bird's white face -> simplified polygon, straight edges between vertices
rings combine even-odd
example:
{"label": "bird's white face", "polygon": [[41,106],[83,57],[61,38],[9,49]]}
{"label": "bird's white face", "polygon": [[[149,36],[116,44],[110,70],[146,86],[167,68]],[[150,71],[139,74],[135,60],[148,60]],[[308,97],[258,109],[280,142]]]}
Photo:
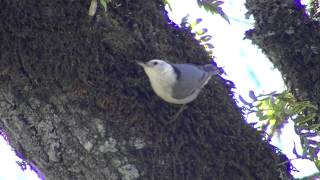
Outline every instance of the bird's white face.
{"label": "bird's white face", "polygon": [[146,63],[138,62],[139,65],[143,67],[147,74],[151,73],[152,74],[159,74],[159,75],[168,71],[171,71],[172,68],[171,65],[166,62],[162,60],[154,59],[155,60],[151,60]]}
{"label": "bird's white face", "polygon": [[157,59],[153,59],[155,60],[151,60],[146,63],[141,62],[137,62],[139,65],[143,67],[145,72],[149,78],[150,81],[153,88],[156,92],[159,96],[159,94],[163,94],[162,89],[165,89],[169,90],[173,83],[175,83],[177,75],[175,73],[173,68],[170,64],[165,61]]}

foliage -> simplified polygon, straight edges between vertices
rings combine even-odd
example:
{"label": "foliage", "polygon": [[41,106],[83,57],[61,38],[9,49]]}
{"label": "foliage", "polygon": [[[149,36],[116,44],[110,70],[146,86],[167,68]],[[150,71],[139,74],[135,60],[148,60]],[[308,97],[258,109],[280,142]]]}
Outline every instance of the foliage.
{"label": "foliage", "polygon": [[230,24],[229,18],[228,17],[224,12],[220,6],[224,3],[223,1],[215,0],[197,0],[198,5],[201,9],[203,7],[204,9],[212,14],[218,14],[222,17]]}
{"label": "foliage", "polygon": [[171,11],[172,11],[171,4],[170,6],[169,0],[162,0],[164,4],[164,5],[168,5],[168,6],[170,10]]}
{"label": "foliage", "polygon": [[316,179],[320,177],[320,173],[315,173],[313,174],[302,178],[298,178],[295,180],[318,180]]}
{"label": "foliage", "polygon": [[[91,1],[88,14],[90,16],[94,16],[96,14],[97,8],[98,5],[97,0],[91,0]],[[111,0],[99,0],[99,1],[103,8],[106,13],[107,10],[107,4],[111,2]]]}
{"label": "foliage", "polygon": [[317,21],[320,21],[320,5],[318,0],[308,0],[306,6],[307,13],[308,13],[311,18]]}
{"label": "foliage", "polygon": [[209,42],[212,38],[212,36],[207,34],[208,30],[207,28],[202,28],[198,30],[196,26],[202,22],[202,19],[200,18],[195,19],[197,20],[192,21],[189,19],[189,15],[185,15],[187,16],[183,17],[180,24],[183,29],[187,29],[194,33],[194,36],[200,43],[208,52],[211,57],[214,58],[213,54],[213,50],[214,46],[210,43]]}
{"label": "foliage", "polygon": [[103,7],[106,12],[107,10],[107,5],[110,1],[111,3],[111,0],[99,0],[100,3]]}
{"label": "foliage", "polygon": [[[200,8],[202,8],[202,7],[208,12],[209,12],[214,15],[217,14],[218,14],[223,18],[230,24],[229,18],[228,17],[225,12],[224,12],[220,6],[224,3],[223,1],[213,0],[197,0],[197,3]],[[163,0],[161,1],[165,4],[163,5],[168,5],[169,8],[172,12],[172,9],[170,5],[169,0]]]}
{"label": "foliage", "polygon": [[303,151],[301,155],[296,151],[296,147],[293,148],[293,153],[299,158],[304,159],[308,159],[314,162],[317,168],[320,170],[320,157],[319,159],[320,145],[319,139],[320,131],[320,125],[317,121],[317,114],[318,108],[312,104],[308,101],[297,101],[294,97],[289,91],[285,91],[280,93],[273,92],[268,94],[264,94],[256,96],[253,91],[249,91],[249,96],[252,100],[252,102],[245,101],[243,97],[239,96],[240,101],[244,104],[244,109],[247,114],[255,113],[259,120],[256,124],[258,129],[261,130],[267,134],[267,140],[269,140],[274,136],[275,132],[279,132],[286,122],[287,123],[289,119],[293,120],[296,133],[298,134],[300,138]]}
{"label": "foliage", "polygon": [[307,10],[311,17],[315,19],[319,20],[320,13],[319,8],[319,4],[318,0],[308,0],[307,5]]}
{"label": "foliage", "polygon": [[23,172],[24,171],[28,168],[27,167],[28,163],[24,160],[18,160],[20,161],[16,161],[16,162]]}

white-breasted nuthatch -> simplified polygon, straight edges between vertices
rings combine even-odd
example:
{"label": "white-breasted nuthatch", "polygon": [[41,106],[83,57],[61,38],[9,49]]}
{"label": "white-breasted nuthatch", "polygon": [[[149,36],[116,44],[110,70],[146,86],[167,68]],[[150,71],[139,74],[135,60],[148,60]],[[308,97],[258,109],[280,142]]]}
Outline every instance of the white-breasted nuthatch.
{"label": "white-breasted nuthatch", "polygon": [[205,86],[212,76],[220,73],[218,68],[212,64],[208,64],[200,66],[195,65],[191,64],[171,64],[165,61],[157,59],[148,61],[147,63],[140,62],[136,62],[141,66],[142,66],[150,81],[153,89],[157,95],[167,102],[175,104],[187,104],[196,99],[201,89]]}

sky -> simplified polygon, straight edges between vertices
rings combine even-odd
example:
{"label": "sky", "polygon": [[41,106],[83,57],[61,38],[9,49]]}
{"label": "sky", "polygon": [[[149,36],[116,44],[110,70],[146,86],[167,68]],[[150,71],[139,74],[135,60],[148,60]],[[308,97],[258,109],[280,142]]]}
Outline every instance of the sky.
{"label": "sky", "polygon": [[[208,34],[213,36],[211,43],[215,46],[214,53],[218,66],[223,67],[227,74],[223,77],[234,82],[236,86],[235,92],[249,100],[248,92],[253,89],[257,94],[275,91],[281,92],[285,87],[281,75],[273,66],[260,50],[248,40],[244,40],[244,32],[252,27],[253,22],[252,18],[248,20],[243,17],[247,9],[243,6],[244,0],[225,0],[225,4],[223,5],[223,9],[230,19],[231,25],[219,16],[211,14],[199,9],[195,0],[183,0],[183,6],[181,6],[181,0],[169,0],[172,8],[172,12],[167,8],[170,18],[179,25],[183,16],[190,14],[191,19],[201,18],[204,20],[199,24],[199,28],[208,28]],[[22,171],[15,161],[20,161],[6,141],[0,135],[0,180],[37,180],[37,174],[28,167],[26,171]],[[294,142],[299,145],[299,137],[294,133],[293,122],[289,122],[284,128],[279,138],[273,138],[272,143],[280,148],[287,155],[290,160],[295,158],[292,152]],[[291,173],[296,177],[303,177],[318,171],[313,163],[307,160],[295,160],[291,162],[300,172]],[[256,118],[253,116],[249,116],[249,121]]]}
{"label": "sky", "polygon": [[35,180],[39,179],[37,174],[33,171],[30,170],[30,166],[29,168],[28,166],[26,171],[22,171],[20,167],[20,166],[17,165],[16,161],[21,161],[21,159],[17,157],[12,149],[4,139],[1,135],[0,137],[0,180]]}

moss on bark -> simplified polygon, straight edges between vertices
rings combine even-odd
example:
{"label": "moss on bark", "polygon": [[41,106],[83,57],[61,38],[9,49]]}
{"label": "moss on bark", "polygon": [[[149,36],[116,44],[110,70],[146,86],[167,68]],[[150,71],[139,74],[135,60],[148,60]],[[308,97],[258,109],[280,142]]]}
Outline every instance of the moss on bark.
{"label": "moss on bark", "polygon": [[142,70],[135,64],[135,60],[148,60],[154,58],[169,59],[173,62],[189,62],[203,64],[210,58],[190,33],[179,29],[174,23],[169,22],[161,2],[155,0],[146,2],[142,0],[130,1],[112,1],[105,15],[101,10],[93,19],[87,16],[90,1],[71,1],[1,0],[0,25],[1,46],[0,51],[0,110],[0,127],[8,134],[11,145],[29,161],[40,169],[47,179],[210,179],[280,179],[280,175],[287,176],[288,170],[286,165],[279,165],[287,159],[277,153],[273,147],[262,141],[259,133],[245,123],[239,109],[234,102],[232,92],[225,81],[220,78],[214,78],[202,92],[196,101],[192,102],[179,119],[171,124],[166,124],[179,107],[164,102],[153,93],[147,79]]}

